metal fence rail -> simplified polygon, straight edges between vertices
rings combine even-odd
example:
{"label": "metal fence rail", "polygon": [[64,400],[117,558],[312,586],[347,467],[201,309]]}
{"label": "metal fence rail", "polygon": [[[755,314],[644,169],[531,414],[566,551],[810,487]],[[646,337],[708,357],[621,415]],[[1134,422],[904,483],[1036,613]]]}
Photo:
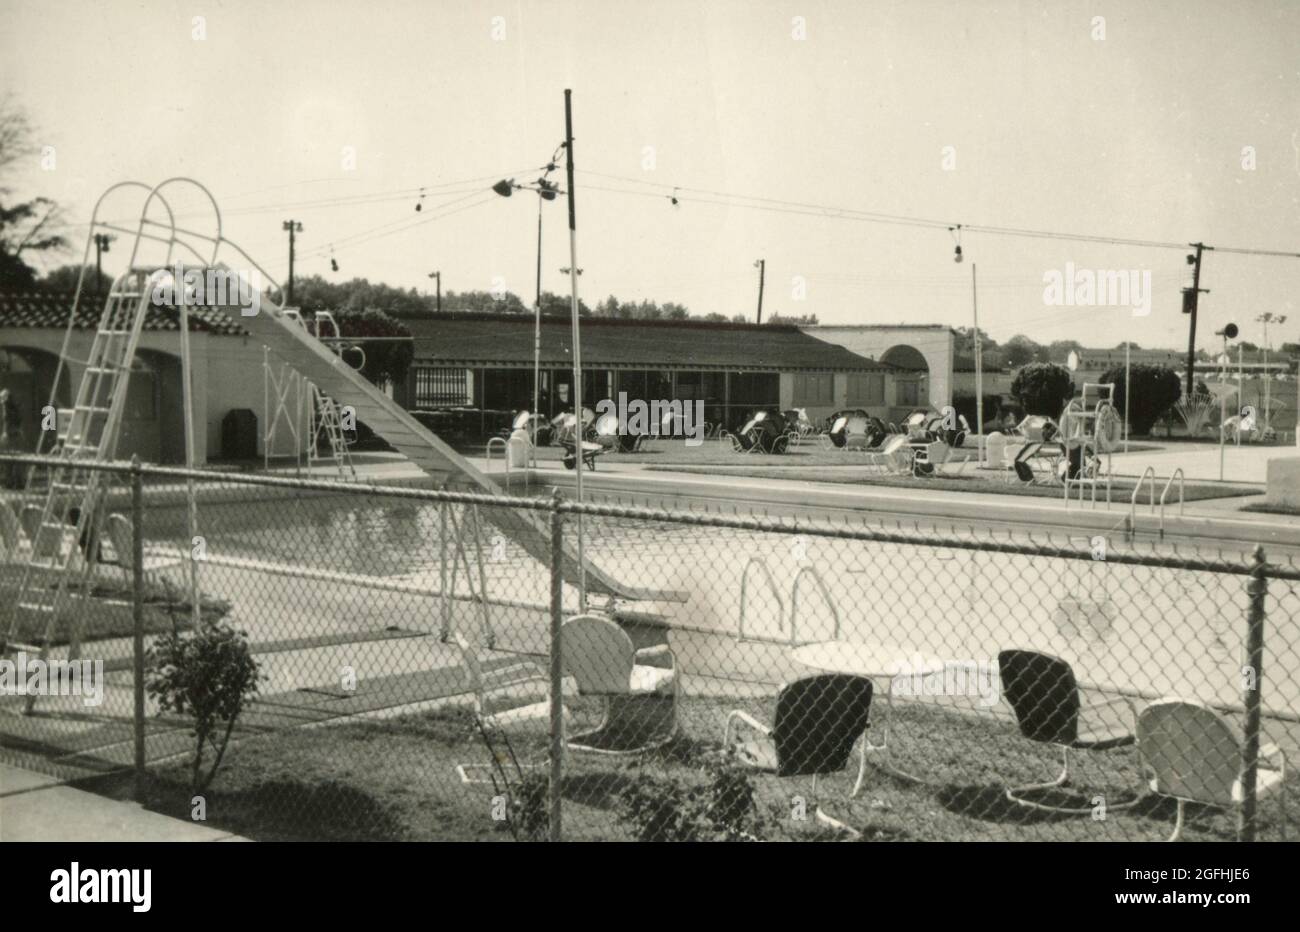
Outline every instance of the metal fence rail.
{"label": "metal fence rail", "polygon": [[[255,838],[776,840],[838,837],[1063,840],[1276,838],[1297,827],[1281,804],[1297,787],[1282,762],[1300,752],[1300,651],[1294,638],[1300,570],[1289,562],[1186,551],[1099,534],[1077,541],[1033,535],[804,521],[513,496],[108,463],[99,505],[120,532],[78,542],[91,584],[63,606],[43,660],[71,671],[73,660],[100,664],[96,693],[46,690],[31,701],[16,690],[19,657],[6,650],[10,688],[0,696],[0,758]],[[257,670],[257,690],[209,735],[196,766],[195,712],[165,700],[198,643],[219,645],[224,630],[241,631]],[[9,631],[16,594],[38,576],[29,525],[50,459],[6,457],[35,471],[29,489],[7,491],[0,515],[0,638]],[[587,595],[560,556],[581,530],[586,555],[630,586],[687,593],[686,601],[628,604]],[[497,528],[506,508],[544,513],[551,533],[550,563],[538,562]],[[817,593],[795,599],[804,575]]]}

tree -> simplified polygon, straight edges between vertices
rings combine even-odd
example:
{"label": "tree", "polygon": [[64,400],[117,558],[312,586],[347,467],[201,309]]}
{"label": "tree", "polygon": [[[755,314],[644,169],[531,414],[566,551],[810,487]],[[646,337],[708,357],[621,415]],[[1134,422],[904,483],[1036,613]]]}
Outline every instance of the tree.
{"label": "tree", "polygon": [[[413,358],[413,343],[408,339],[400,340],[362,341],[358,343],[365,355],[365,363],[361,370],[362,374],[373,383],[382,384],[387,381],[397,383],[402,381]],[[411,337],[411,332],[407,327],[376,308],[370,308],[363,311],[342,310],[335,313],[341,335],[348,337]]]}
{"label": "tree", "polygon": [[1014,368],[1025,366],[1030,363],[1042,361],[1042,347],[1034,341],[1023,335],[1016,335],[1010,339],[1003,349],[1003,364],[1009,367]]}
{"label": "tree", "polygon": [[[1178,373],[1166,366],[1135,364],[1129,368],[1129,379],[1133,393],[1128,409],[1130,435],[1148,435],[1156,422],[1181,399],[1181,382]],[[1125,412],[1125,370],[1123,366],[1114,366],[1100,376],[1101,383],[1114,383],[1114,403],[1118,412]]]}
{"label": "tree", "polygon": [[765,320],[764,324],[791,326],[814,326],[818,324],[818,319],[815,314],[801,315],[783,315],[778,313],[774,313]]}
{"label": "tree", "polygon": [[1069,369],[1054,363],[1031,363],[1019,369],[1012,382],[1011,393],[1019,405],[1030,415],[1042,415],[1055,418],[1059,416],[1064,404],[1074,395],[1074,384]]}
{"label": "tree", "polygon": [[[82,270],[81,266],[73,264],[61,266],[48,272],[38,283],[38,287],[44,291],[67,293],[75,292]],[[99,287],[96,288],[94,266],[86,266],[83,287],[83,295],[107,294],[113,283],[112,277],[106,273],[100,272]]]}
{"label": "tree", "polygon": [[[0,287],[29,288],[35,286],[37,275],[24,256],[60,250],[65,246],[64,237],[50,232],[57,220],[58,210],[54,202],[42,196],[26,201],[10,202],[11,188],[0,183]],[[18,161],[34,152],[31,125],[24,112],[8,98],[0,100],[0,179],[9,173]]]}

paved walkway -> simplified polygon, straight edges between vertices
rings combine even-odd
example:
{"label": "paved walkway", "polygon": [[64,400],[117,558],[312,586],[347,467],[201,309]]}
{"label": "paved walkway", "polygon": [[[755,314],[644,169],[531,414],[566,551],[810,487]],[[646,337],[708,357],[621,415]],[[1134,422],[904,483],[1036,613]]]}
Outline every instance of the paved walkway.
{"label": "paved walkway", "polygon": [[116,800],[63,785],[57,779],[0,763],[0,843],[27,841],[82,842],[123,841],[241,841],[246,839],[199,823],[187,822],[147,810],[135,803]]}

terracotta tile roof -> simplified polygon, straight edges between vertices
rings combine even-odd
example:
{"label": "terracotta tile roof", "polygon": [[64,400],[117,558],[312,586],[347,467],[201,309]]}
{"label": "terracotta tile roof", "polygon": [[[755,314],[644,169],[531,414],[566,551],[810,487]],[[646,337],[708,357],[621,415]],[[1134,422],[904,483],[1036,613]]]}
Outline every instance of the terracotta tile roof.
{"label": "terracotta tile roof", "polygon": [[[0,328],[65,328],[73,301],[72,293],[26,291],[18,292],[0,289]],[[190,308],[190,331],[227,335],[239,335],[245,331],[220,311],[200,306]],[[145,331],[180,331],[178,311],[173,307],[151,305],[146,313],[144,327]],[[83,297],[77,312],[76,329],[93,329],[97,324],[103,306],[101,301]]]}

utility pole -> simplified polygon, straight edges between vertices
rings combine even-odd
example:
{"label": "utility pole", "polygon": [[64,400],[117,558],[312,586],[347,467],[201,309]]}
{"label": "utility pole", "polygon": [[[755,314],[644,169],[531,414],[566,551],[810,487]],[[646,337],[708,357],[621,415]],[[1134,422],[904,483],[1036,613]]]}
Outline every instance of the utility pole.
{"label": "utility pole", "polygon": [[[581,350],[579,316],[580,302],[578,292],[578,277],[582,271],[577,266],[574,144],[571,99],[571,89],[564,90],[566,139],[566,176],[568,191],[568,210],[570,253],[571,326],[574,389],[575,439],[575,472],[577,500],[580,506],[584,499],[583,479],[585,443],[583,414]],[[586,576],[584,558],[584,530],[582,513],[577,514],[578,593],[580,611],[585,612],[587,608]]]}
{"label": "utility pole", "polygon": [[762,312],[765,272],[765,259],[760,259],[755,261],[754,266],[760,269],[760,276],[758,296],[757,315],[757,323],[762,324]]}
{"label": "utility pole", "polygon": [[435,279],[436,283],[436,309],[437,313],[441,313],[441,275],[440,270],[428,273],[428,277]]}
{"label": "utility pole", "polygon": [[982,372],[982,341],[979,330],[977,292],[976,264],[972,262],[972,305],[974,346],[976,407],[977,423],[977,433],[979,437],[979,462],[984,463],[983,391]]}
{"label": "utility pole", "polygon": [[1196,331],[1199,294],[1203,291],[1199,286],[1202,255],[1205,245],[1199,242],[1191,244],[1196,250],[1195,254],[1187,257],[1187,262],[1193,266],[1193,276],[1191,289],[1183,289],[1183,313],[1190,314],[1188,353],[1186,371],[1186,383],[1185,394],[1189,397],[1193,396],[1195,384],[1194,376],[1196,345]]}
{"label": "utility pole", "polygon": [[98,233],[94,235],[94,240],[96,252],[96,262],[95,293],[98,299],[103,297],[101,279],[102,274],[101,267],[101,253],[106,253],[110,251],[109,244],[115,237],[108,234]]}
{"label": "utility pole", "polygon": [[295,249],[295,234],[303,230],[302,223],[292,220],[285,220],[281,228],[289,233],[289,267],[286,296],[286,306],[294,306],[294,271]]}

